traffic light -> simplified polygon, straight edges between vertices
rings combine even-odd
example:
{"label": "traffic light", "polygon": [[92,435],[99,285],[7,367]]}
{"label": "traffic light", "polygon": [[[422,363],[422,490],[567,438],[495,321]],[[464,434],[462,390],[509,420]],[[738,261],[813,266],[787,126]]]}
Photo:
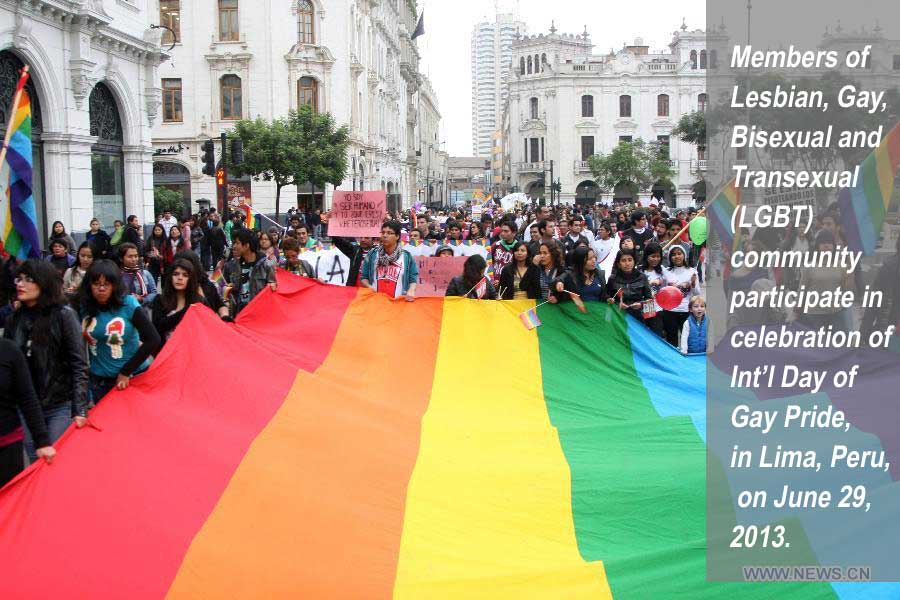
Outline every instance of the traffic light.
{"label": "traffic light", "polygon": [[225,184],[225,172],[224,168],[220,167],[215,171],[216,183],[218,187],[223,187]]}
{"label": "traffic light", "polygon": [[215,148],[213,140],[208,140],[203,143],[202,148],[203,154],[201,159],[203,163],[202,173],[211,177],[216,176],[215,157]]}
{"label": "traffic light", "polygon": [[243,147],[242,140],[238,139],[234,139],[231,143],[231,163],[235,165],[239,165],[244,162]]}

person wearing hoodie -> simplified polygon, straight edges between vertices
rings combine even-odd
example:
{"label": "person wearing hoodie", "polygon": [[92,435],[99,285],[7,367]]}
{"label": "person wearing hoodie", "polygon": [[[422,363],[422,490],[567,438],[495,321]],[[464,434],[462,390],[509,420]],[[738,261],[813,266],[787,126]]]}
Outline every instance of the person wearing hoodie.
{"label": "person wearing hoodie", "polygon": [[648,318],[645,317],[645,324],[662,338],[665,338],[665,334],[662,316],[662,309],[655,300],[655,296],[665,284],[665,274],[662,265],[662,249],[659,244],[655,242],[651,242],[646,246],[640,268],[641,272],[647,277],[654,298],[653,305],[653,312],[656,312],[655,316]]}
{"label": "person wearing hoodie", "polygon": [[617,255],[612,276],[609,281],[607,290],[609,303],[617,303],[619,307],[639,320],[643,320],[642,308],[643,303],[652,299],[652,294],[649,282],[646,277],[638,268],[636,260],[635,251],[631,249],[621,249]]}
{"label": "person wearing hoodie", "polygon": [[226,263],[223,272],[223,278],[226,284],[225,290],[231,304],[230,314],[235,317],[268,285],[274,292],[277,288],[275,271],[265,255],[258,253],[258,238],[255,232],[245,228],[235,231],[232,248],[233,258]]}
{"label": "person wearing hoodie", "polygon": [[690,298],[699,294],[700,290],[698,286],[698,275],[696,270],[687,264],[687,257],[683,248],[679,245],[674,244],[669,248],[668,255],[669,268],[664,269],[664,285],[678,288],[682,295],[682,301],[677,307],[662,312],[662,318],[667,341],[672,345],[677,347],[682,328],[688,316]]}

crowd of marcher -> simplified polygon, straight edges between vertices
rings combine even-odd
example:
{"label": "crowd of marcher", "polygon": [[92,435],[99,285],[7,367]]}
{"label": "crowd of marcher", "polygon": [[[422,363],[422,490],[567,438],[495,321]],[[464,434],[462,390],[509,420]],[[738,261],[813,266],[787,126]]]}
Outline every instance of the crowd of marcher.
{"label": "crowd of marcher", "polygon": [[[247,229],[241,211],[225,219],[214,209],[181,219],[167,212],[158,215],[146,235],[137,215],[114,223],[111,235],[96,218],[78,245],[61,221],[52,224],[45,258],[21,261],[5,256],[0,269],[0,323],[4,324],[0,353],[0,486],[24,468],[26,460],[54,460],[54,443],[69,426],[87,427],[89,412],[112,388],[126,389],[131,379],[145,371],[194,303],[207,306],[225,321],[231,321],[266,287],[277,290],[276,267],[302,277],[315,278],[315,269],[300,256],[327,237],[328,213],[290,211],[285,227],[270,220],[271,228]],[[489,261],[477,253],[467,258],[461,272],[449,282],[445,295],[487,300],[530,299],[551,304],[605,302],[627,312],[685,354],[705,352],[708,320],[702,292],[708,264],[705,247],[692,242],[686,230],[697,209],[668,211],[665,206],[519,207],[505,211],[494,205],[474,211],[472,206],[444,211],[425,210],[386,214],[380,237],[330,238],[330,243],[350,260],[348,286],[363,286],[395,298],[416,299],[418,266],[407,244],[434,244],[434,256],[454,256],[454,247],[465,240],[489,247]],[[789,229],[772,238],[746,236],[745,249],[804,246],[825,251],[841,241],[835,215],[826,214],[811,237]],[[764,269],[738,269],[726,278],[726,294],[780,277],[810,286],[833,284],[832,274],[772,273]],[[663,307],[656,300],[661,289],[674,287],[680,294],[680,303]],[[847,317],[831,314],[804,316],[813,325]],[[885,265],[888,280],[897,281],[896,260]],[[899,301],[890,308],[895,319]],[[873,322],[882,316],[866,315]]]}

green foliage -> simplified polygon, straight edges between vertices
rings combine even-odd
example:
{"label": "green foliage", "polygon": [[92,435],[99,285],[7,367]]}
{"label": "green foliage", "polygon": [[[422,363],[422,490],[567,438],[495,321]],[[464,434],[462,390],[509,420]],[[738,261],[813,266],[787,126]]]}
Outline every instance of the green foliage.
{"label": "green foliage", "polygon": [[161,214],[168,211],[175,215],[182,215],[184,208],[184,198],[181,192],[162,187],[154,187],[154,206],[155,214]]}
{"label": "green foliage", "polygon": [[707,146],[707,121],[705,113],[700,111],[693,111],[682,116],[676,126],[672,131],[672,135],[678,138],[683,142],[701,147]]}
{"label": "green foliage", "polygon": [[272,181],[276,184],[276,213],[278,213],[281,188],[291,185],[301,185],[309,182],[322,189],[327,184],[338,185],[343,181],[347,168],[347,148],[349,141],[349,129],[345,126],[338,128],[332,116],[327,113],[315,114],[311,108],[304,106],[298,111],[291,111],[287,117],[275,119],[270,122],[262,119],[238,121],[231,136],[243,140],[244,162],[240,165],[229,164],[229,172],[236,176],[251,175],[255,180]]}
{"label": "green foliage", "polygon": [[671,186],[675,173],[670,167],[668,158],[660,150],[660,145],[656,143],[646,143],[641,138],[633,142],[621,142],[610,153],[591,156],[589,160],[589,167],[596,182],[603,189],[612,190],[621,183],[627,182],[635,193],[642,189],[648,189],[659,180],[664,185]]}

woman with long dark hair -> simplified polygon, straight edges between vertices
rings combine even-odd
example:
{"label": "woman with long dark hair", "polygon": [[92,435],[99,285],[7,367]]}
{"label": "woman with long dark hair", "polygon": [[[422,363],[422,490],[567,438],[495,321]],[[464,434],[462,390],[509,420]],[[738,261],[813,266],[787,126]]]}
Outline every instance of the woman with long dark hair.
{"label": "woman with long dark hair", "polygon": [[653,311],[657,314],[649,318],[645,318],[645,324],[661,337],[665,337],[665,330],[663,322],[662,309],[655,301],[655,296],[666,284],[664,269],[662,265],[662,247],[657,242],[650,242],[646,247],[643,256],[640,267],[641,272],[647,277],[653,297]]}
{"label": "woman with long dark hair", "polygon": [[[541,298],[554,304],[556,300],[555,295],[551,295],[551,289],[561,287],[555,284],[565,271],[565,263],[561,249],[555,240],[547,240],[541,242],[539,246],[539,252],[534,261],[539,267],[539,284],[541,292]],[[560,288],[554,291],[562,291]]]}
{"label": "woman with long dark hair", "polygon": [[670,247],[668,252],[669,266],[664,272],[664,285],[678,288],[682,295],[682,302],[672,310],[664,310],[661,314],[667,341],[674,346],[678,346],[682,328],[689,315],[689,306],[690,298],[699,294],[700,290],[698,286],[698,275],[696,269],[688,266],[687,256],[683,248],[677,244]]}
{"label": "woman with long dark hair", "polygon": [[149,357],[157,353],[161,344],[158,333],[136,299],[124,288],[119,268],[110,260],[101,260],[93,263],[84,278],[79,296],[83,335],[88,345],[90,365],[90,391],[92,403],[97,404],[114,386],[121,390],[127,388],[131,377],[149,368]]}
{"label": "woman with long dark hair", "polygon": [[501,272],[499,282],[501,299],[508,300],[517,299],[537,299],[540,295],[540,269],[533,261],[529,245],[522,241],[517,241],[512,248],[513,260],[505,266]]}
{"label": "woman with long dark hair", "polygon": [[606,284],[606,276],[599,264],[594,250],[584,246],[577,246],[572,253],[572,267],[569,277],[571,283],[564,282],[565,288],[578,293],[584,301],[606,301],[607,297]]}
{"label": "woman with long dark hair", "polygon": [[204,297],[201,291],[198,274],[193,262],[185,258],[174,258],[172,265],[167,269],[162,282],[162,291],[153,302],[151,307],[152,321],[164,345],[181,321],[191,305],[198,303],[204,303]]}
{"label": "woman with long dark hair", "polygon": [[145,243],[144,252],[144,257],[147,264],[147,268],[156,281],[160,278],[162,271],[163,264],[162,262],[168,241],[163,226],[157,222],[153,227],[150,235]]}
{"label": "woman with long dark hair", "polygon": [[[462,275],[452,278],[444,296],[464,296],[471,299],[484,299],[493,300],[497,298],[497,294],[490,279],[484,276],[487,264],[483,257],[476,254],[468,257],[464,264]],[[479,290],[483,279],[485,282],[483,295],[479,296]]]}
{"label": "woman with long dark hair", "polygon": [[162,263],[163,273],[173,264],[175,255],[182,251],[187,250],[185,239],[183,236],[182,229],[177,225],[171,227],[169,231],[169,237],[164,249]]}
{"label": "woman with long dark hair", "polygon": [[636,255],[634,249],[621,249],[616,258],[615,269],[608,283],[608,302],[617,303],[619,307],[638,319],[643,320],[642,308],[644,302],[652,299],[652,294],[649,283],[646,277],[638,268],[636,262]]}
{"label": "woman with long dark hair", "polygon": [[[61,282],[52,266],[43,261],[32,259],[24,262],[15,270],[18,307],[6,321],[4,337],[12,341],[25,356],[35,392],[42,409],[50,443],[55,442],[74,420],[79,427],[86,424],[87,408],[88,364],[76,314],[66,303]],[[25,433],[25,448],[32,460],[36,457],[32,435]]]}
{"label": "woman with long dark hair", "polygon": [[72,237],[67,232],[64,225],[61,221],[55,221],[52,226],[48,241],[48,246],[55,240],[61,240],[65,242],[69,253],[74,253],[76,245]]}
{"label": "woman with long dark hair", "polygon": [[97,259],[106,258],[111,246],[111,238],[104,229],[103,231],[101,222],[96,218],[92,218],[90,222],[90,229],[86,235],[86,240],[91,243],[94,251],[94,255]]}
{"label": "woman with long dark hair", "polygon": [[64,292],[68,298],[74,298],[77,294],[79,288],[83,277],[93,260],[93,249],[91,243],[86,241],[79,246],[75,264],[67,270],[63,278],[63,288]]}

